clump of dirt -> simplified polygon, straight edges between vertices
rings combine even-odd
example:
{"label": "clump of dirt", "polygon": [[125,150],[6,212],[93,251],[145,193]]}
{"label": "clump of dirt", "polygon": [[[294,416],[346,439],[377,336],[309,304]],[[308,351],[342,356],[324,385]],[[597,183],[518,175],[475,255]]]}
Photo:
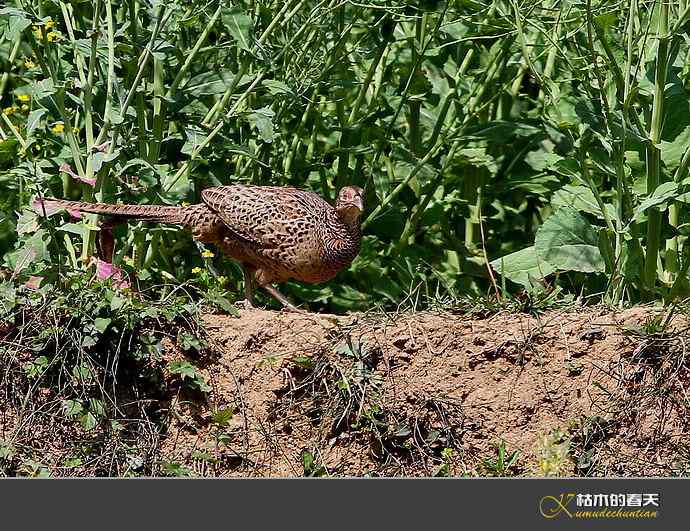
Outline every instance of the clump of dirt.
{"label": "clump of dirt", "polygon": [[[212,388],[206,397],[181,391],[170,400],[171,422],[161,444],[161,458],[207,476],[234,476],[371,475],[376,476],[487,475],[685,475],[690,467],[690,447],[686,441],[690,418],[688,398],[687,319],[677,318],[665,329],[652,309],[636,308],[615,313],[607,310],[550,311],[538,317],[500,313],[484,320],[440,313],[337,316],[246,310],[240,316],[206,315],[204,319],[209,338],[219,356],[196,363]],[[169,344],[169,356],[180,356]]]}

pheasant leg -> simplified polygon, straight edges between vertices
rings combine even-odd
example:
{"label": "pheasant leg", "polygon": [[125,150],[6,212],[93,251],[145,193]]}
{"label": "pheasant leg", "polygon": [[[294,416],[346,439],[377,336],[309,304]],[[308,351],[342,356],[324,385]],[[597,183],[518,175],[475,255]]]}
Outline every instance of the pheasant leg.
{"label": "pheasant leg", "polygon": [[283,295],[275,288],[272,285],[268,284],[263,286],[262,287],[277,300],[290,310],[299,313],[306,313],[305,311],[295,306]]}
{"label": "pheasant leg", "polygon": [[111,218],[103,220],[100,224],[99,236],[97,240],[97,251],[100,258],[107,263],[112,263],[114,251],[114,240],[113,229],[119,225],[126,224],[126,220],[125,220]]}
{"label": "pheasant leg", "polygon": [[253,295],[252,278],[252,273],[246,266],[242,266],[244,277],[244,286],[245,296],[247,303],[250,307],[255,308],[256,306],[255,300]]}

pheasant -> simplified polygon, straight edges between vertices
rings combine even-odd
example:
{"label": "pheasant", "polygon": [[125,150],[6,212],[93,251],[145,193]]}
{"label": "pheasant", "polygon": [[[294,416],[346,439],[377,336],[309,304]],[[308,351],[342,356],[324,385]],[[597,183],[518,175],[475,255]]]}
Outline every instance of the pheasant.
{"label": "pheasant", "polygon": [[60,209],[105,215],[121,218],[180,225],[190,229],[195,240],[215,245],[242,266],[246,299],[249,305],[254,306],[252,273],[256,283],[289,309],[298,310],[273,285],[292,279],[307,283],[319,283],[331,279],[342,269],[348,266],[359,252],[361,240],[360,217],[363,211],[363,190],[355,186],[342,187],[334,207],[315,193],[286,187],[231,185],[206,189],[201,192],[202,203],[186,206],[138,205],[95,203],[48,199],[38,202],[36,207],[39,212]]}

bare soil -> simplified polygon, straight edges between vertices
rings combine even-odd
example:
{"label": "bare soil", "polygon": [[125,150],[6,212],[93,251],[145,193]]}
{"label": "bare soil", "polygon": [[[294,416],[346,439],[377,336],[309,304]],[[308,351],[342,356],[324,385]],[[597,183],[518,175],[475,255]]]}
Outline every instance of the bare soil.
{"label": "bare soil", "polygon": [[[161,459],[183,465],[202,476],[261,476],[344,475],[348,476],[513,475],[686,475],[690,467],[687,340],[687,318],[677,316],[663,334],[644,327],[657,313],[647,307],[622,311],[590,310],[550,311],[538,317],[500,313],[484,319],[440,313],[335,316],[243,310],[239,317],[206,314],[204,322],[216,355],[194,360],[213,388],[206,398],[179,390],[171,400],[172,420],[160,444]],[[170,344],[165,354],[170,361],[182,355]]]}

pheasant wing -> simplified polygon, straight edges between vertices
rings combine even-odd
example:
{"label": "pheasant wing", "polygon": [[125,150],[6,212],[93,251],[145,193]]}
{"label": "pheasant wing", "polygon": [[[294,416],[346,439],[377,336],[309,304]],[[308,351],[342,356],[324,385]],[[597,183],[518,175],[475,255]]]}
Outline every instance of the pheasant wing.
{"label": "pheasant wing", "polygon": [[276,247],[282,238],[289,237],[291,224],[297,219],[308,214],[308,205],[301,196],[305,193],[295,189],[276,187],[224,186],[202,190],[202,200],[217,213],[231,232],[240,239],[264,247]]}

